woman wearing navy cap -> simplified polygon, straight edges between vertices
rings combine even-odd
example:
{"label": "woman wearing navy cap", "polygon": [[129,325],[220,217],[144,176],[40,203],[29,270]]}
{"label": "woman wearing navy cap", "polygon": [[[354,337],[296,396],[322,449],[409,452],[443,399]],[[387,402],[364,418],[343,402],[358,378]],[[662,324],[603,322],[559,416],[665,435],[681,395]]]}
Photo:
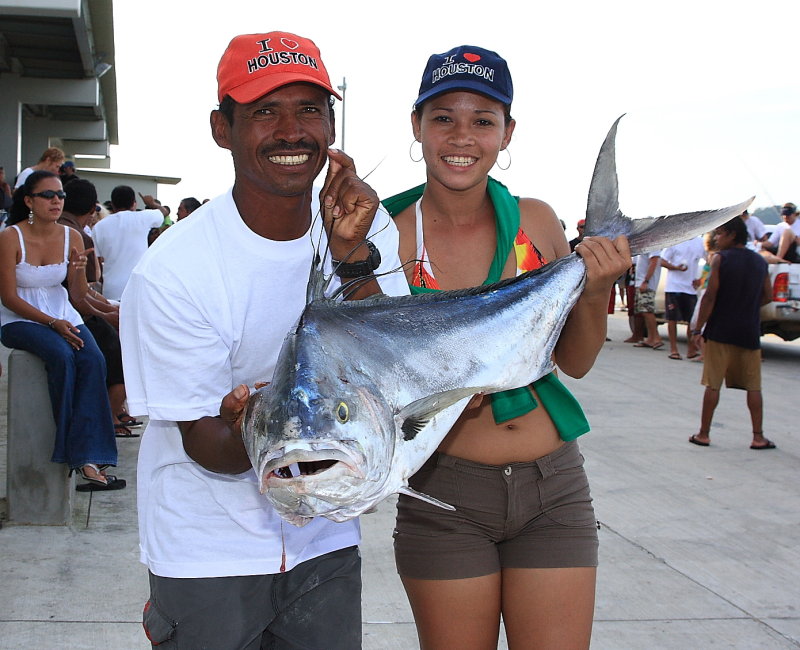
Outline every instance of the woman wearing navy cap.
{"label": "woman wearing navy cap", "polygon": [[[575,439],[590,428],[578,404],[553,373],[531,385],[493,395],[475,397],[433,455],[409,482],[414,489],[456,506],[454,513],[403,495],[399,499],[395,543],[396,562],[413,610],[422,648],[496,648],[501,614],[510,648],[588,648],[593,617],[598,538],[597,527],[582,458]],[[496,53],[469,45],[430,56],[411,117],[414,139],[421,143],[428,183],[384,201],[400,231],[400,254],[412,293],[472,287],[533,270],[570,252],[563,228],[551,207],[538,199],[514,197],[488,174],[514,133],[515,122],[509,113],[514,90],[506,62]],[[571,312],[555,350],[555,363],[567,375],[580,378],[590,369],[605,340],[608,296],[613,283],[631,263],[626,239],[586,238],[575,248],[586,262],[588,275],[584,292]]]}

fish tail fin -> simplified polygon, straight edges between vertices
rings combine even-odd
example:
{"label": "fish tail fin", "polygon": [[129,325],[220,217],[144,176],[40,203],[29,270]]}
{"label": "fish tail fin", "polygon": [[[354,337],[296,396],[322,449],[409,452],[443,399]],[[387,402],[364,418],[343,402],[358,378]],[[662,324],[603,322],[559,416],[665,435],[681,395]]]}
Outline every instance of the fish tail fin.
{"label": "fish tail fin", "polygon": [[615,142],[618,125],[624,114],[613,123],[600,150],[592,177],[587,204],[585,236],[604,236],[612,239],[620,235],[627,236],[632,255],[661,249],[696,237],[741,214],[751,204],[755,197],[725,208],[635,219],[626,216],[619,208],[619,191],[616,164]]}

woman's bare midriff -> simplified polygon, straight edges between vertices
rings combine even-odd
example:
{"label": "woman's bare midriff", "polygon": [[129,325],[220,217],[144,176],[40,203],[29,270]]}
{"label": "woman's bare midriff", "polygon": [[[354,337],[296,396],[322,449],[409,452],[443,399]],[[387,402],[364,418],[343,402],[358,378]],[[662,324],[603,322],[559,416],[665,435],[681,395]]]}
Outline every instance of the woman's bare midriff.
{"label": "woman's bare midriff", "polygon": [[501,424],[496,424],[492,413],[490,396],[484,396],[480,406],[466,409],[462,415],[438,447],[438,451],[445,454],[489,465],[501,465],[513,462],[522,462],[534,460],[553,452],[563,444],[548,413],[541,405],[524,415]]}

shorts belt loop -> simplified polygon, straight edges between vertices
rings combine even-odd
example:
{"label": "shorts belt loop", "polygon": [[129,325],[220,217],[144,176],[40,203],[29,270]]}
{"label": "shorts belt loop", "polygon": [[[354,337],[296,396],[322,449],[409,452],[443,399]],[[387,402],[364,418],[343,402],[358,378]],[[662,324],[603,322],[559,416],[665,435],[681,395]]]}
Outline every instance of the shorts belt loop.
{"label": "shorts belt loop", "polygon": [[551,461],[551,457],[549,455],[538,459],[535,461],[541,473],[542,478],[546,479],[555,474],[556,472],[552,465]]}

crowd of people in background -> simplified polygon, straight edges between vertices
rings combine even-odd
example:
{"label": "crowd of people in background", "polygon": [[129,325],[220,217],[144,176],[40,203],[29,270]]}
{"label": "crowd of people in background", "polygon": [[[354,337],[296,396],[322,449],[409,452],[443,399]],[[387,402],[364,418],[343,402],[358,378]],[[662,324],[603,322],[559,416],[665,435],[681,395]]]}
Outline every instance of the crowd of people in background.
{"label": "crowd of people in background", "polygon": [[[130,273],[156,237],[172,225],[169,208],[150,195],[137,194],[145,209],[140,210],[134,189],[123,184],[114,188],[108,200],[101,204],[94,184],[80,177],[62,150],[54,147],[45,150],[37,163],[21,171],[12,184],[6,178],[5,170],[0,166],[0,340],[5,347],[25,350],[38,356],[46,363],[49,393],[56,429],[52,462],[62,463],[86,481],[77,486],[78,491],[117,490],[126,487],[126,481],[106,471],[117,464],[116,438],[135,438],[143,422],[128,414],[119,331],[120,300]],[[202,204],[198,199],[189,196],[181,201],[176,219],[185,219]]]}
{"label": "crowd of people in background", "polygon": [[667,270],[664,294],[664,316],[667,323],[670,350],[668,359],[681,361],[684,357],[678,349],[677,326],[685,323],[687,344],[686,359],[703,362],[702,384],[705,388],[702,404],[700,430],[688,439],[692,444],[703,447],[710,446],[709,430],[723,380],[727,387],[745,390],[752,423],[751,450],[775,449],[775,443],[763,436],[762,423],[763,405],[761,391],[760,308],[772,300],[772,289],[767,268],[770,263],[799,263],[797,247],[800,242],[800,225],[795,204],[786,202],[781,211],[783,222],[769,231],[762,221],[747,211],[704,235],[662,250],[639,255],[633,261],[634,272],[629,275],[627,304],[631,334],[625,341],[639,348],[659,349],[665,346],[659,334],[656,316],[656,294],[661,268]]}

